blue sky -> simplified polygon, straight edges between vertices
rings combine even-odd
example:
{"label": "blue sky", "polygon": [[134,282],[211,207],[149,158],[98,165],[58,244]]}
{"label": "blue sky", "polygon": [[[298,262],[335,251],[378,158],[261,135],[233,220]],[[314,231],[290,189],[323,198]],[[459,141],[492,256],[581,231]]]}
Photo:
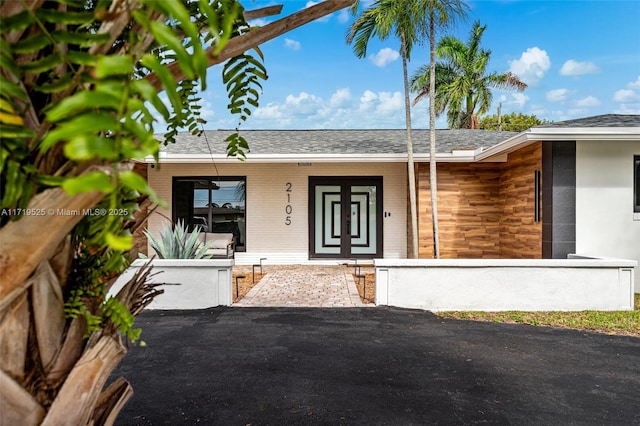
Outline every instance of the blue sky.
{"label": "blue sky", "polygon": [[[520,112],[555,121],[608,113],[640,114],[640,1],[567,1],[470,0],[468,19],[445,33],[466,41],[473,22],[477,20],[486,27],[481,46],[492,51],[489,71],[513,71],[530,86],[522,93],[495,90],[490,113],[495,113],[501,101],[503,113]],[[371,39],[367,59],[358,59],[345,41],[345,35],[354,18],[346,9],[287,33],[261,46],[269,76],[258,108],[240,128],[247,129],[332,129],[401,128],[405,127],[401,60],[398,55],[399,41],[393,38],[382,41]],[[238,121],[225,110],[227,103],[220,75],[221,66],[209,69],[209,87],[203,94],[203,116],[207,120],[206,129],[233,129]],[[247,10],[274,4],[284,4],[283,13],[277,17],[252,22],[260,25],[288,15],[314,3],[295,0],[266,1],[242,0]],[[428,62],[428,43],[414,48],[409,65],[409,75]],[[412,108],[413,128],[428,128],[428,102],[424,101]],[[437,128],[446,128],[446,120],[442,116],[437,122]],[[370,5],[372,1],[361,1],[363,7]]]}

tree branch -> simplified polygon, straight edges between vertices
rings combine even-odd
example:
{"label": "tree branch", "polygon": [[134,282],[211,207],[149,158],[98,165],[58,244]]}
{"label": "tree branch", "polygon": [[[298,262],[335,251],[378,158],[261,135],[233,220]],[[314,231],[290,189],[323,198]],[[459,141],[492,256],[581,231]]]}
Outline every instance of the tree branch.
{"label": "tree branch", "polygon": [[[231,39],[218,55],[214,55],[215,45],[207,49],[208,61],[209,66],[221,63],[228,59],[239,55],[246,51],[296,28],[329,14],[349,6],[356,0],[327,0],[297,12],[279,20],[261,27],[254,29],[247,33]],[[167,67],[176,80],[181,80],[185,77],[184,73],[177,62],[171,62]],[[145,77],[158,91],[161,87],[161,83],[159,78],[154,72]]]}
{"label": "tree branch", "polygon": [[270,6],[244,12],[244,16],[245,20],[250,21],[248,20],[256,19],[269,16],[277,15],[281,13],[283,6],[281,5],[276,5],[274,6]]}

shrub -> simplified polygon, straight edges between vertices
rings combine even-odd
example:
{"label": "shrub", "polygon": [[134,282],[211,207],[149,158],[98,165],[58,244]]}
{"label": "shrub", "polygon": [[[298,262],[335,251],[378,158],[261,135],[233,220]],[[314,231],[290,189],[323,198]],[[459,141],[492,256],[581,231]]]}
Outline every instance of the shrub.
{"label": "shrub", "polygon": [[161,231],[159,239],[147,231],[143,231],[147,237],[151,246],[155,251],[160,259],[209,259],[210,257],[206,253],[209,248],[211,248],[212,243],[203,244],[198,238],[200,231],[200,227],[196,226],[193,233],[188,233],[183,221],[179,220],[173,227],[168,226]]}

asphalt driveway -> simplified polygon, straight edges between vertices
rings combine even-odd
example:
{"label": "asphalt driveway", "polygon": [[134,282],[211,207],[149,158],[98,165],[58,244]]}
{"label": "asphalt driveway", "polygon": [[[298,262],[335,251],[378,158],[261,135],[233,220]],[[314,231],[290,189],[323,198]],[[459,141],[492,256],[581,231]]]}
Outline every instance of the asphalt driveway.
{"label": "asphalt driveway", "polygon": [[123,375],[132,383],[135,393],[118,417],[118,425],[171,425],[192,424],[215,425],[433,425],[497,424],[504,425],[640,425],[640,339],[550,328],[440,319],[428,312],[378,307],[341,309],[287,308],[219,308],[197,311],[145,312],[137,318],[146,347],[132,347],[113,377]]}

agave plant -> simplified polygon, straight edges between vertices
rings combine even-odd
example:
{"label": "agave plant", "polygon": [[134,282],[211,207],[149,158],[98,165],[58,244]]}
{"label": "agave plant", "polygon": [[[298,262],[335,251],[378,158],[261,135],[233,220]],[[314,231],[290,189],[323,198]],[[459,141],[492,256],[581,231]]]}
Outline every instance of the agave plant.
{"label": "agave plant", "polygon": [[155,251],[160,259],[209,259],[210,257],[206,253],[213,243],[202,244],[198,237],[201,228],[197,225],[192,233],[188,233],[186,228],[182,220],[178,220],[174,227],[167,226],[160,234],[159,239],[147,231],[143,231],[147,237],[151,246]]}

